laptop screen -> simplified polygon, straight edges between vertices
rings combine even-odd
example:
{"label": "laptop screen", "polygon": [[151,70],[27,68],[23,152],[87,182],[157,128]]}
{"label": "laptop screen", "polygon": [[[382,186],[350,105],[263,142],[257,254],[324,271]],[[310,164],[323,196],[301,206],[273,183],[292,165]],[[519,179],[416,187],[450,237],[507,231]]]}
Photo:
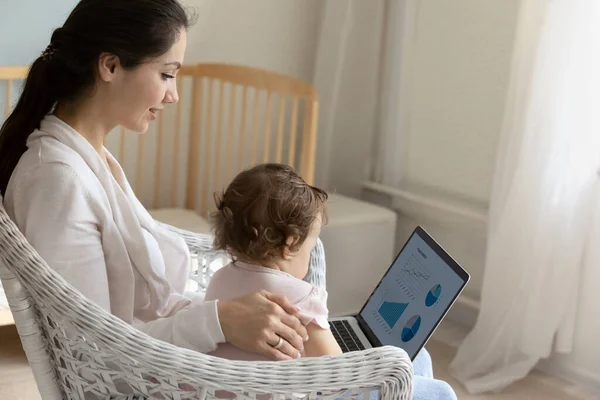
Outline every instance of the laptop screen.
{"label": "laptop screen", "polygon": [[469,279],[468,275],[422,228],[417,228],[405,245],[364,306],[358,317],[361,326],[369,336],[375,336],[380,345],[392,345],[403,348],[408,354],[413,359],[426,342]]}

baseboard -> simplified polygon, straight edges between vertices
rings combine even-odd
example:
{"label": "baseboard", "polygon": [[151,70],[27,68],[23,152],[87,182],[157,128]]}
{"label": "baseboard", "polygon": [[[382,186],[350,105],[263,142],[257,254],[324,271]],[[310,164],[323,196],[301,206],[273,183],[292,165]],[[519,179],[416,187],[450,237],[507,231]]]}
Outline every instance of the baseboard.
{"label": "baseboard", "polygon": [[455,303],[449,311],[446,317],[447,318],[452,321],[461,324],[470,330],[475,325],[479,311],[479,302],[478,300],[463,294],[464,295],[459,296]]}
{"label": "baseboard", "polygon": [[541,360],[536,368],[541,371],[549,375],[561,378],[562,379],[578,386],[596,391],[600,391],[600,374],[577,367],[569,363],[563,362],[557,362],[551,359]]}
{"label": "baseboard", "polygon": [[[541,360],[535,368],[549,375],[562,379],[580,387],[590,389],[596,391],[600,391],[600,374],[574,366],[570,363],[550,358],[550,359]],[[467,331],[475,326],[480,307],[479,301],[470,297],[464,295],[459,297],[454,305],[448,313],[446,317],[453,322],[462,325]],[[453,345],[449,341],[448,344]]]}

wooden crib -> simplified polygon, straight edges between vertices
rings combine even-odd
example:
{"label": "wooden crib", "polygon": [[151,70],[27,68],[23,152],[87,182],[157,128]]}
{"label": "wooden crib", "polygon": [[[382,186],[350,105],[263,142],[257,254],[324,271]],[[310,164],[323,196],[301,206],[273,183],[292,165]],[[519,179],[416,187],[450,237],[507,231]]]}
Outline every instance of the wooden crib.
{"label": "wooden crib", "polygon": [[[313,183],[316,151],[317,93],[313,86],[305,82],[273,72],[249,67],[212,63],[183,66],[177,75],[177,85],[180,96],[179,103],[167,107],[146,134],[139,135],[121,128],[107,136],[106,147],[121,163],[139,199],[156,219],[196,232],[206,233],[210,230],[206,218],[214,205],[213,193],[219,191],[241,170],[259,162],[285,162],[295,167],[308,183]],[[0,66],[0,123],[9,115],[17,101],[20,90],[28,71],[28,66]],[[0,325],[12,324],[12,318],[9,309],[0,309]]]}

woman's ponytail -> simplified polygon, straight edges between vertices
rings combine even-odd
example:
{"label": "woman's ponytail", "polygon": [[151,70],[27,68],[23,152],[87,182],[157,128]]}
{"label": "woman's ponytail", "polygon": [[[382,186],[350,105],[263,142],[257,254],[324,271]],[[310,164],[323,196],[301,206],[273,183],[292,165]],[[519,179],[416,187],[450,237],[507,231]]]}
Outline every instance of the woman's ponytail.
{"label": "woman's ponytail", "polygon": [[21,156],[26,150],[27,139],[34,130],[39,128],[40,123],[46,114],[50,112],[57,99],[57,97],[49,80],[48,65],[50,61],[41,56],[31,66],[26,79],[24,88],[15,108],[0,129],[0,193],[4,196],[11,176]]}

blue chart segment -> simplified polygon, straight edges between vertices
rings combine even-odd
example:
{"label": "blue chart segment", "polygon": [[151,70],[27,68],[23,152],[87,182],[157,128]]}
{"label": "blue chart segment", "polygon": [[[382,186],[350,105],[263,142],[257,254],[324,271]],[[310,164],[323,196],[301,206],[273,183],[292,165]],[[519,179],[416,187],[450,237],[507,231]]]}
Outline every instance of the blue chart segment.
{"label": "blue chart segment", "polygon": [[437,284],[428,292],[425,301],[427,307],[430,307],[434,305],[438,300],[441,294],[442,288],[440,284]]}
{"label": "blue chart segment", "polygon": [[402,330],[401,336],[402,342],[408,342],[414,338],[418,331],[420,327],[421,321],[421,317],[418,315],[413,315],[408,321]]}
{"label": "blue chart segment", "polygon": [[380,306],[378,311],[381,316],[385,321],[390,328],[393,328],[402,315],[406,309],[409,303],[402,303],[390,302],[384,301],[382,305]]}

